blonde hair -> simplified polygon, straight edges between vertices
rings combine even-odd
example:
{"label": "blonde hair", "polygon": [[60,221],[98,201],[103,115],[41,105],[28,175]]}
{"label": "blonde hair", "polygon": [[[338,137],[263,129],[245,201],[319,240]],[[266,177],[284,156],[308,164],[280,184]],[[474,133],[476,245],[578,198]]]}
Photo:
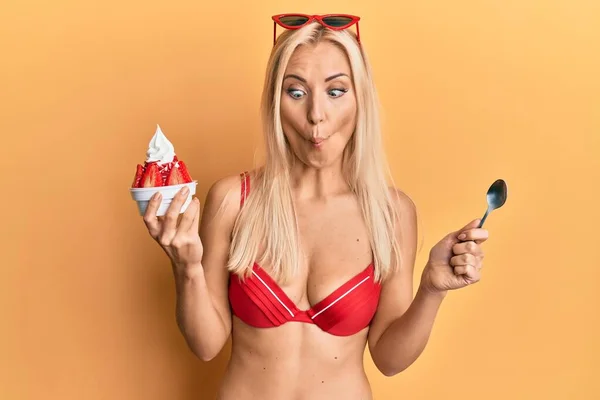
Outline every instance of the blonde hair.
{"label": "blonde hair", "polygon": [[227,269],[240,276],[246,277],[250,275],[255,261],[262,266],[269,266],[270,275],[279,282],[286,282],[299,272],[301,265],[301,251],[298,245],[298,231],[290,184],[290,171],[294,156],[284,136],[279,109],[283,79],[289,61],[298,46],[327,41],[337,46],[345,52],[350,64],[357,102],[357,117],[355,131],[344,151],[343,160],[343,174],[351,190],[357,197],[369,234],[376,280],[381,281],[391,273],[393,256],[398,267],[401,256],[395,234],[397,217],[386,178],[391,176],[383,151],[377,95],[372,78],[371,68],[363,48],[350,30],[334,31],[314,23],[297,30],[287,30],[281,34],[272,50],[268,63],[262,96],[261,111],[266,148],[265,163],[252,177],[250,194],[237,218],[233,232]]}

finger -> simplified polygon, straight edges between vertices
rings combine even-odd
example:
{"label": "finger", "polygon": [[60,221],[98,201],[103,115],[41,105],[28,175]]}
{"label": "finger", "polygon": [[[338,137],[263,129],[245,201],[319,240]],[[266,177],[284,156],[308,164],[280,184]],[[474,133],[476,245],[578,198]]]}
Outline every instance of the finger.
{"label": "finger", "polygon": [[185,232],[189,231],[194,221],[195,215],[197,214],[198,202],[196,198],[194,198],[184,213],[178,228],[178,232]]}
{"label": "finger", "polygon": [[480,281],[481,275],[479,271],[476,267],[472,266],[468,266],[464,275],[463,273],[463,278],[470,284]]}
{"label": "finger", "polygon": [[144,222],[150,234],[154,238],[156,238],[160,232],[160,223],[156,215],[159,204],[160,206],[162,195],[157,191],[151,198],[144,214],[143,217]]}
{"label": "finger", "polygon": [[460,229],[456,231],[452,231],[445,236],[444,239],[449,241],[453,241],[457,240],[458,235],[459,235],[464,231],[470,229],[475,228],[478,226],[480,219],[475,219]]}
{"label": "finger", "polygon": [[473,280],[478,279],[479,275],[477,269],[472,265],[468,264],[466,265],[461,265],[454,267],[454,274],[458,276],[461,275],[466,279],[469,280]]}
{"label": "finger", "polygon": [[483,263],[481,259],[479,258],[478,258],[476,263],[475,264],[476,269],[477,271],[481,271],[483,267]]}
{"label": "finger", "polygon": [[454,266],[453,271],[455,275],[462,275],[466,274],[468,265],[457,265],[459,266]]}
{"label": "finger", "polygon": [[196,212],[194,216],[194,219],[192,223],[191,229],[193,229],[193,232],[198,233],[199,233],[200,210],[201,209],[200,204],[200,202],[198,198],[194,198],[194,200],[197,204],[197,208]]}
{"label": "finger", "polygon": [[469,253],[465,253],[457,256],[452,257],[450,260],[450,265],[454,266],[467,265],[475,265],[477,262],[477,258],[473,255]]}
{"label": "finger", "polygon": [[172,233],[174,235],[177,225],[178,218],[181,212],[181,208],[190,190],[186,187],[181,188],[174,197],[165,214],[164,221],[164,231]]}
{"label": "finger", "polygon": [[453,245],[452,250],[455,255],[465,254],[466,253],[470,253],[475,255],[479,255],[483,253],[482,249],[476,242],[472,241],[466,241],[462,242],[459,242]]}
{"label": "finger", "polygon": [[461,232],[467,230],[478,227],[481,219],[479,218],[478,218],[471,221],[459,230],[456,232]]}
{"label": "finger", "polygon": [[489,238],[489,234],[488,230],[481,228],[471,228],[473,229],[468,229],[461,232],[458,236],[458,240],[463,241],[474,241],[478,244],[482,243]]}

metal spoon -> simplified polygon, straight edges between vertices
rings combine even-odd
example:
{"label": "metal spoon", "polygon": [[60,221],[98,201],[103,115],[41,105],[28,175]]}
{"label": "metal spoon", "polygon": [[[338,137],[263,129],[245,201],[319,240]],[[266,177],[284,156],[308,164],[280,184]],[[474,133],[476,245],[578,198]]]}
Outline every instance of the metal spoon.
{"label": "metal spoon", "polygon": [[507,186],[504,180],[498,179],[492,184],[488,190],[487,195],[487,199],[488,207],[479,225],[479,229],[482,227],[490,212],[494,210],[503,206],[506,201],[507,197]]}

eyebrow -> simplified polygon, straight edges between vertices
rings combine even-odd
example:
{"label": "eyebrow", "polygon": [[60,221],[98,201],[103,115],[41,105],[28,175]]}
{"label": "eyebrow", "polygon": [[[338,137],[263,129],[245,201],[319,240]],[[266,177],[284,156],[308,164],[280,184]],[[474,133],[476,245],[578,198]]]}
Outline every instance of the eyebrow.
{"label": "eyebrow", "polygon": [[[294,78],[304,83],[307,83],[306,79],[294,74],[289,74],[284,77],[284,80],[288,78]],[[328,82],[332,80],[341,76],[344,76],[349,77],[347,74],[343,73],[337,73],[325,79],[325,82]]]}

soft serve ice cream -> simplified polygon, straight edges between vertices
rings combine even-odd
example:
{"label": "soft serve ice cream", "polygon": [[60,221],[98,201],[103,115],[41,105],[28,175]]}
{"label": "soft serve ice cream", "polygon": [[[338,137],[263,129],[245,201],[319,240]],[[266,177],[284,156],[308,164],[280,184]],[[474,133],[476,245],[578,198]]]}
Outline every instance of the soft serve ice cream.
{"label": "soft serve ice cream", "polygon": [[149,144],[148,149],[146,153],[147,157],[146,159],[146,163],[157,162],[161,164],[172,163],[175,156],[174,146],[166,137],[158,125],[155,133]]}
{"label": "soft serve ice cream", "polygon": [[193,182],[183,161],[178,160],[174,150],[174,146],[166,137],[158,125],[156,131],[149,144],[144,165],[138,164],[135,177],[132,186],[134,188],[142,188],[166,186],[176,185]]}

